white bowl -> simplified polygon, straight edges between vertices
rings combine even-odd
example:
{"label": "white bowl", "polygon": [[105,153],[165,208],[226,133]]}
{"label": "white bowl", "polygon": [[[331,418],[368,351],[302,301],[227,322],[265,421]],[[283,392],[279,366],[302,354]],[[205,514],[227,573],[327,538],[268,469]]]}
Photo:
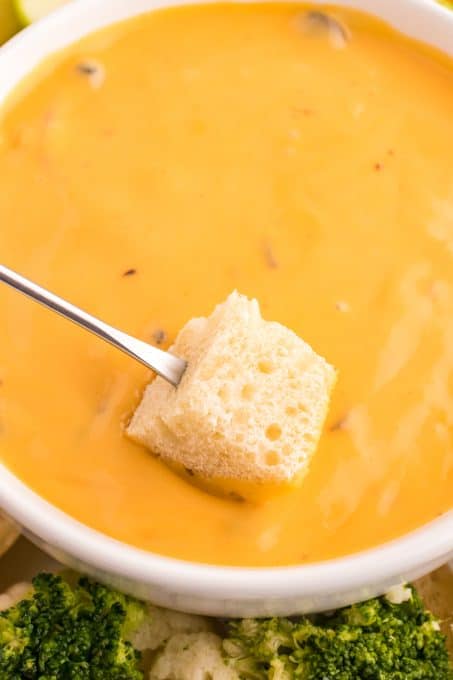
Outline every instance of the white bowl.
{"label": "white bowl", "polygon": [[[419,577],[453,558],[453,511],[401,538],[367,551],[320,563],[282,568],[230,568],[196,564],[163,557],[128,546],[91,529],[76,521],[39,497],[0,464],[0,505],[23,529],[29,538],[54,557],[64,563],[137,596],[171,608],[218,616],[250,616],[283,615],[330,609],[383,593],[396,584]],[[163,6],[185,4],[187,0],[77,0],[21,33],[0,50],[0,104],[18,82],[46,56],[93,31],[118,20]],[[428,0],[337,0],[337,4],[359,8],[383,18],[404,33],[453,54],[453,14]]]}

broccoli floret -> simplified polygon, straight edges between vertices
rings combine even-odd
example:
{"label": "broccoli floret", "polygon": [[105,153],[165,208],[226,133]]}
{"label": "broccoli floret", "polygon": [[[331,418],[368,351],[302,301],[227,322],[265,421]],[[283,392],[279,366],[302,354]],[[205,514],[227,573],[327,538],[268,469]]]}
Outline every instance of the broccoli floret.
{"label": "broccoli floret", "polygon": [[330,615],[226,622],[226,627],[219,623],[218,633],[223,632],[224,663],[221,656],[222,639],[209,630],[216,623],[151,607],[83,577],[73,589],[62,577],[43,574],[34,579],[32,592],[24,599],[0,614],[0,680],[143,680],[139,655],[134,647],[157,650],[150,677],[181,679],[209,676],[245,680],[453,680],[453,672],[448,661],[445,642],[436,619],[427,611],[413,589],[405,589],[397,597],[379,598],[341,609]]}
{"label": "broccoli floret", "polygon": [[224,642],[224,653],[243,680],[453,680],[453,671],[449,663],[445,641],[437,621],[424,607],[417,593],[412,589],[410,600],[395,605],[384,597],[374,599],[339,610],[333,614],[308,617],[234,621],[228,624],[228,634]]}
{"label": "broccoli floret", "polygon": [[85,578],[81,578],[73,590],[61,577],[42,573],[33,580],[34,589],[30,597],[0,613],[0,680],[142,680],[143,674],[139,669],[139,654],[125,638],[134,629],[139,626],[144,615],[144,605],[131,598]]}

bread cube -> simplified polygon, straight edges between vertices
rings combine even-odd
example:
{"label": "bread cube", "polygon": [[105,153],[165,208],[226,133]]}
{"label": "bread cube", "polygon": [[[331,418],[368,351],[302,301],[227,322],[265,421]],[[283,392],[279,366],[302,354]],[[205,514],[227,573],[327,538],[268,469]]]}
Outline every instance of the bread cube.
{"label": "bread cube", "polygon": [[305,473],[317,446],[329,405],[330,395],[336,379],[336,371],[306,343],[290,330],[278,323],[263,320],[257,303],[234,291],[223,304],[218,305],[209,318],[193,318],[181,330],[171,351],[187,360],[188,366],[179,386],[175,388],[158,376],[149,384],[127,430],[128,435],[173,465],[182,466],[202,478],[209,480],[241,480],[249,482],[287,482]]}

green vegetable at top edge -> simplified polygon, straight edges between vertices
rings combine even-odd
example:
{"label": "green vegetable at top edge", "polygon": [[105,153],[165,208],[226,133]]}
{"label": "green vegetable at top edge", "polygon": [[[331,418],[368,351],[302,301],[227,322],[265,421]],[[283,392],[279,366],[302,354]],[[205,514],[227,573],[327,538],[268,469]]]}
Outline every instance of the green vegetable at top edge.
{"label": "green vegetable at top edge", "polygon": [[16,33],[20,28],[20,24],[11,2],[11,0],[0,0],[0,46]]}

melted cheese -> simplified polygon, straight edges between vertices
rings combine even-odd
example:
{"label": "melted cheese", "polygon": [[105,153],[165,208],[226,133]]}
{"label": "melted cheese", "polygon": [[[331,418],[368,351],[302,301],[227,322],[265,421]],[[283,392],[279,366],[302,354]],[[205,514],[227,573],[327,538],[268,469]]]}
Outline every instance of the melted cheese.
{"label": "melted cheese", "polygon": [[[451,160],[451,122],[453,118],[453,66],[360,14],[339,9],[335,14],[349,28],[346,46],[319,30],[312,35],[301,29],[302,6],[234,4],[161,10],[101,32],[68,49],[37,70],[11,100],[0,119],[0,249],[2,261],[131,333],[166,346],[189,317],[206,314],[235,287],[261,302],[264,315],[294,329],[339,369],[340,378],[323,438],[303,486],[257,506],[215,498],[190,484],[125,437],[122,427],[138,402],[148,372],[107,345],[8,290],[0,289],[0,457],[17,475],[48,500],[88,525],[135,546],[186,559],[234,565],[285,565],[339,556],[394,538],[447,511],[453,504],[453,171]],[[93,79],[80,64],[100,66],[102,77]]]}

